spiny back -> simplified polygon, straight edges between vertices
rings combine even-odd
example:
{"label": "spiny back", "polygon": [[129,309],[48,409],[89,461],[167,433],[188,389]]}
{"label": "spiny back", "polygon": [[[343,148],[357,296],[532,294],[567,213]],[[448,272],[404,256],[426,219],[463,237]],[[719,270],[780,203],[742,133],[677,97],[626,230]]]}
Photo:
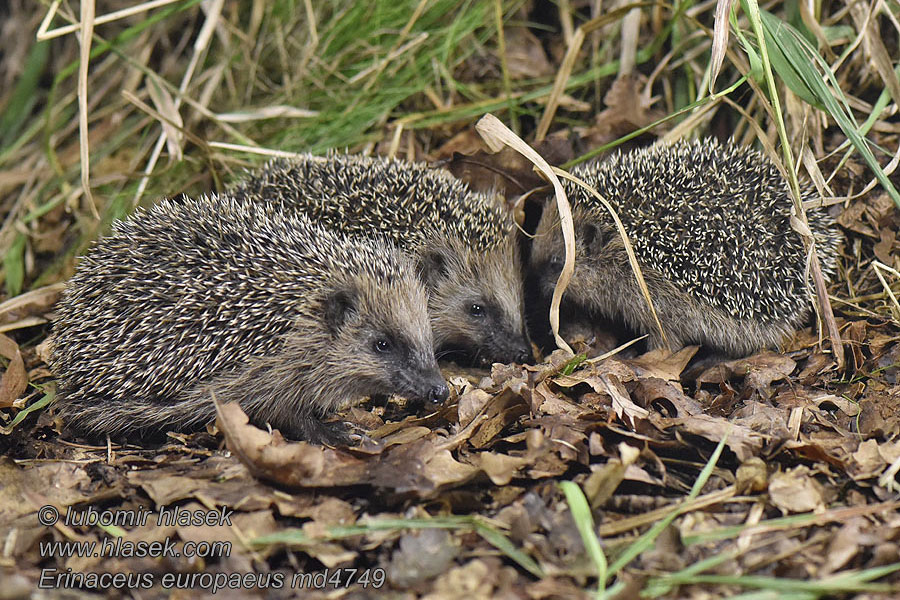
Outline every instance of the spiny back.
{"label": "spiny back", "polygon": [[403,247],[422,245],[437,234],[463,240],[476,251],[486,251],[501,245],[510,235],[514,226],[511,219],[491,196],[469,190],[466,184],[441,170],[429,168],[423,164],[384,158],[333,154],[325,158],[309,155],[293,160],[274,160],[230,191],[238,198],[294,200],[300,202],[308,215],[334,230],[350,234],[370,235],[373,230],[381,231]]}
{"label": "spiny back", "polygon": [[[721,309],[734,317],[770,321],[790,319],[806,306],[805,252],[801,238],[790,226],[791,201],[787,184],[775,166],[758,151],[708,140],[650,148],[625,154],[616,154],[601,163],[580,166],[572,172],[590,184],[614,206],[642,263],[660,272],[682,290]],[[835,272],[838,235],[829,216],[824,211],[812,210],[806,212],[826,278]],[[605,208],[588,192],[567,182],[567,191],[574,210],[586,212],[596,222],[613,225]],[[812,190],[804,189],[805,200]]]}
{"label": "spiny back", "polygon": [[[239,202],[229,196],[190,200],[167,200],[114,225],[111,235],[99,240],[70,280],[58,308],[59,317],[54,326],[55,343],[51,366],[61,377],[62,390],[72,396],[172,398],[190,383],[238,366],[251,357],[268,355],[278,350],[299,312],[316,310],[315,295],[331,277],[350,275],[379,288],[406,287],[416,280],[412,264],[385,241],[360,242],[329,231],[298,214],[283,214],[273,205]],[[142,373],[133,371],[141,364]]]}

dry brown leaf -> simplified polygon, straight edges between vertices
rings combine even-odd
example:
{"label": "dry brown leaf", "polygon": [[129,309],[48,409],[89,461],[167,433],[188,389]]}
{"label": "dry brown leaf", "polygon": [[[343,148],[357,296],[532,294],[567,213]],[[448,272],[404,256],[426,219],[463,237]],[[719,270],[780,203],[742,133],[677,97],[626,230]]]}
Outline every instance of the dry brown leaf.
{"label": "dry brown leaf", "polygon": [[858,420],[859,433],[867,438],[877,436],[896,437],[900,432],[900,386],[895,386],[883,392],[875,390],[869,392],[859,400],[859,408],[860,412]]}
{"label": "dry brown leaf", "polygon": [[[533,164],[512,148],[505,148],[494,154],[486,152],[484,143],[477,147],[468,135],[460,134],[452,139],[435,153],[436,157],[450,159],[446,166],[453,175],[469,184],[472,189],[484,192],[499,192],[508,199],[549,184],[533,169]],[[558,136],[552,136],[535,145],[535,150],[552,165],[562,164],[573,158],[575,154],[571,140]]]}
{"label": "dry brown leaf", "polygon": [[880,241],[874,245],[873,250],[876,257],[882,262],[889,265],[893,262],[892,257],[893,253],[892,252],[896,237],[896,232],[888,228],[880,229]]}
{"label": "dry brown leaf", "polygon": [[864,479],[868,479],[876,477],[883,471],[887,464],[879,449],[879,445],[876,440],[870,439],[860,443],[858,448],[852,455],[852,463],[848,470],[856,480]]}
{"label": "dry brown leaf", "polygon": [[26,391],[28,384],[28,379],[21,353],[13,340],[4,335],[0,334],[0,351],[5,357],[10,359],[9,365],[0,379],[0,408],[7,408],[13,406],[15,402]]}
{"label": "dry brown leaf", "polygon": [[646,80],[645,76],[633,72],[616,79],[604,97],[606,108],[595,117],[594,123],[587,137],[593,142],[599,141],[602,143],[632,132],[658,120],[665,115],[660,110],[651,108],[653,101],[648,102],[642,92]]}
{"label": "dry brown leaf", "polygon": [[733,451],[739,460],[743,462],[758,454],[764,444],[764,436],[744,426],[729,422],[723,418],[700,414],[683,418],[662,421],[680,425],[687,432],[700,436],[716,444],[727,434],[726,446]]}
{"label": "dry brown leaf", "polygon": [[628,360],[627,364],[639,367],[636,371],[637,375],[643,377],[655,377],[671,381],[679,381],[682,373],[689,362],[698,350],[700,346],[687,346],[673,353],[667,349],[662,348],[652,350],[634,359]]}
{"label": "dry brown leaf", "polygon": [[448,450],[439,450],[426,462],[424,475],[437,486],[458,485],[469,481],[479,473],[479,468],[456,461]]}
{"label": "dry brown leaf", "polygon": [[731,376],[744,377],[745,384],[761,393],[767,397],[772,394],[769,387],[773,381],[783,380],[789,376],[796,367],[796,362],[787,356],[768,352],[764,352],[752,356],[718,364],[704,371],[697,379],[697,383],[718,383],[728,380]]}
{"label": "dry brown leaf", "polygon": [[774,474],[770,479],[768,490],[771,503],[786,513],[799,513],[824,510],[825,506],[822,491],[822,487],[813,477],[811,472],[805,467],[801,466],[788,471]]}
{"label": "dry brown leaf", "polygon": [[635,420],[645,420],[649,415],[649,411],[635,404],[619,379],[612,374],[584,378],[584,382],[589,384],[597,393],[608,395],[611,399],[613,408],[618,418],[627,424],[630,428],[635,429]]}
{"label": "dry brown leaf", "polygon": [[165,474],[155,470],[141,470],[128,473],[127,478],[131,484],[142,488],[157,506],[166,506],[174,502],[193,497],[195,492],[207,483],[203,478],[179,475]]}
{"label": "dry brown leaf", "polygon": [[641,407],[648,407],[654,406],[668,417],[683,417],[704,413],[704,408],[700,403],[684,394],[678,384],[658,378],[653,377],[638,380],[632,391],[632,395]]}
{"label": "dry brown leaf", "polygon": [[487,406],[482,416],[482,420],[472,432],[469,438],[470,444],[475,448],[482,448],[489,444],[503,429],[523,415],[529,413],[529,408],[524,402],[522,396],[513,393],[506,389],[494,398]]}
{"label": "dry brown leaf", "polygon": [[554,70],[548,60],[541,43],[529,30],[523,27],[512,27],[504,30],[506,46],[506,54],[508,71],[511,79],[529,79],[553,74]]}
{"label": "dry brown leaf", "polygon": [[593,411],[582,407],[566,397],[555,393],[551,390],[546,382],[541,382],[534,389],[532,395],[532,412],[536,414],[555,415],[565,414],[575,418],[592,413]]}
{"label": "dry brown leaf", "polygon": [[392,555],[388,576],[391,582],[402,587],[408,587],[427,580],[446,572],[452,567],[453,561],[459,554],[459,546],[453,539],[448,531],[440,529],[426,529],[403,535],[398,542],[398,547]]}
{"label": "dry brown leaf", "polygon": [[494,485],[502,486],[508,484],[516,474],[521,467],[527,465],[532,461],[524,457],[515,457],[497,453],[487,452],[480,452],[473,458],[472,463],[480,468],[491,480]]}
{"label": "dry brown leaf", "polygon": [[458,422],[460,427],[466,427],[478,414],[482,413],[488,402],[494,397],[482,389],[474,388],[460,395],[458,402]]}
{"label": "dry brown leaf", "polygon": [[757,493],[765,491],[768,485],[768,471],[765,463],[760,457],[754,456],[743,462],[738,468],[735,475],[735,483],[737,491],[742,494]]}
{"label": "dry brown leaf", "polygon": [[304,442],[288,443],[277,430],[271,434],[249,424],[249,420],[236,402],[217,407],[217,426],[223,433],[228,447],[248,468],[255,476],[290,487],[320,487],[357,484],[367,481],[367,468],[364,462],[345,453]]}
{"label": "dry brown leaf", "polygon": [[861,550],[861,541],[866,538],[861,533],[868,528],[865,521],[862,517],[854,517],[842,525],[838,531],[830,541],[824,554],[826,559],[821,571],[823,576],[828,576],[846,566]]}
{"label": "dry brown leaf", "polygon": [[432,433],[429,428],[421,426],[412,426],[400,430],[382,439],[381,441],[384,448],[395,445],[412,443],[425,437]]}

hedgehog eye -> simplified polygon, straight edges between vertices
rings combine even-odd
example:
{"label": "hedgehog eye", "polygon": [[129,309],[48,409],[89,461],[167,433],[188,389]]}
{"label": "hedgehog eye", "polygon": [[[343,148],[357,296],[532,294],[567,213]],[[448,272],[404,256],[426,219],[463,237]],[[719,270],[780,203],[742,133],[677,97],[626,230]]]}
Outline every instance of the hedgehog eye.
{"label": "hedgehog eye", "polygon": [[481,317],[485,316],[485,312],[484,307],[480,304],[476,303],[472,303],[469,308],[469,312],[471,316],[476,317]]}
{"label": "hedgehog eye", "polygon": [[392,346],[391,342],[387,339],[383,338],[380,338],[374,342],[373,347],[376,352],[381,353],[386,353],[392,350]]}

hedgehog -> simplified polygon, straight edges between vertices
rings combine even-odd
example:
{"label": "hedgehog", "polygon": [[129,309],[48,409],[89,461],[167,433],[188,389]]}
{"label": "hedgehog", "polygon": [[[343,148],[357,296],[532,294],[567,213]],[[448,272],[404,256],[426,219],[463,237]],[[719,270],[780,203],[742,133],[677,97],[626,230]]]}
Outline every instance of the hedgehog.
{"label": "hedgehog", "polygon": [[434,356],[426,294],[411,260],[385,239],[352,239],[320,227],[299,213],[281,214],[273,204],[249,204],[225,195],[196,199],[165,200],[114,225],[112,233],[95,244],[67,284],[54,321],[50,367],[57,376],[61,416],[74,430],[93,435],[196,429],[212,421],[216,415],[212,396],[223,402],[238,401],[253,422],[279,428],[288,435],[318,443],[345,444],[352,440],[344,424],[330,425],[321,421],[344,404],[368,395],[398,394],[414,401],[442,402],[449,393]]}
{"label": "hedgehog", "polygon": [[478,364],[525,362],[533,355],[523,326],[522,281],[514,221],[492,195],[474,192],[450,174],[418,163],[391,159],[333,154],[323,158],[307,155],[291,160],[275,160],[230,190],[236,197],[255,202],[274,202],[288,210],[298,211],[336,231],[356,236],[382,233],[415,259],[420,277],[427,288],[434,337],[438,356],[454,355]]}
{"label": "hedgehog", "polygon": [[[788,185],[774,164],[758,151],[710,140],[652,147],[627,154],[615,154],[604,162],[579,166],[572,173],[596,189],[615,208],[630,239],[670,346],[675,348],[694,343],[731,356],[745,355],[775,345],[807,319],[810,307],[806,284],[806,255],[802,238],[790,227],[791,203]],[[565,312],[592,322],[612,319],[641,334],[648,334],[651,349],[665,345],[635,278],[616,227],[602,203],[582,188],[568,182],[565,187],[571,203],[576,237],[575,273],[564,295]],[[533,244],[531,264],[544,298],[552,294],[565,255],[558,217],[553,209],[544,211]],[[809,210],[807,216],[826,280],[835,273],[839,238],[832,219],[822,210]],[[814,197],[814,188],[805,183],[801,195],[805,201]]]}

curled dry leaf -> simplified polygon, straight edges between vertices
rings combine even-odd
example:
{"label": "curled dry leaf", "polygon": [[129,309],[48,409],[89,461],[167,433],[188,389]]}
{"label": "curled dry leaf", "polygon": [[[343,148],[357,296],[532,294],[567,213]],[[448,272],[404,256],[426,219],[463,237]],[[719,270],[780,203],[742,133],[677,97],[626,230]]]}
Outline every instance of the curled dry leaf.
{"label": "curled dry leaf", "polygon": [[7,336],[0,334],[0,355],[10,360],[8,367],[0,379],[0,408],[9,408],[27,390],[28,379],[21,353],[16,342]]}
{"label": "curled dry leaf", "polygon": [[663,117],[664,113],[656,109],[651,108],[653,101],[648,99],[642,92],[646,79],[643,75],[633,73],[619,77],[614,81],[604,98],[606,108],[595,117],[595,122],[588,133],[588,138],[592,145],[598,146],[648,125]]}
{"label": "curled dry leaf", "polygon": [[554,72],[554,68],[550,65],[541,43],[536,36],[524,27],[513,27],[504,30],[505,37],[506,57],[510,79],[529,79],[549,75]]}
{"label": "curled dry leaf", "polygon": [[802,466],[785,472],[777,473],[771,477],[768,488],[770,501],[776,506],[786,513],[799,513],[824,510],[825,506],[822,491],[822,487],[813,477],[808,468]]}
{"label": "curled dry leaf", "polygon": [[765,463],[761,458],[754,456],[743,462],[738,468],[735,475],[735,484],[739,494],[759,493],[767,489],[768,483],[768,471]]}
{"label": "curled dry leaf", "polygon": [[698,350],[700,346],[687,346],[675,352],[662,348],[655,349],[627,362],[639,368],[635,373],[645,377],[656,377],[671,381],[679,381],[682,372]]}
{"label": "curled dry leaf", "polygon": [[257,477],[283,485],[296,488],[311,487],[322,487],[357,484],[366,480],[366,463],[342,452],[302,442],[287,442],[277,430],[271,434],[249,424],[249,419],[236,402],[217,407],[217,425],[224,435],[227,446],[248,468]]}
{"label": "curled dry leaf", "polygon": [[765,440],[765,436],[741,425],[729,422],[725,419],[708,415],[700,414],[683,418],[670,420],[674,424],[678,424],[685,431],[704,438],[714,444],[718,443],[727,433],[726,445],[737,456],[738,460],[742,462],[759,453],[763,446]]}
{"label": "curled dry leaf", "polygon": [[756,355],[727,362],[720,363],[704,371],[697,379],[697,383],[718,383],[729,380],[732,376],[744,377],[747,385],[766,396],[771,394],[770,386],[772,382],[785,379],[796,369],[796,362],[787,356],[768,352],[764,352]]}
{"label": "curled dry leaf", "polygon": [[648,408],[654,406],[667,417],[685,417],[691,415],[701,414],[705,411],[700,403],[684,394],[678,385],[670,381],[654,378],[639,379],[631,394],[641,406]]}

